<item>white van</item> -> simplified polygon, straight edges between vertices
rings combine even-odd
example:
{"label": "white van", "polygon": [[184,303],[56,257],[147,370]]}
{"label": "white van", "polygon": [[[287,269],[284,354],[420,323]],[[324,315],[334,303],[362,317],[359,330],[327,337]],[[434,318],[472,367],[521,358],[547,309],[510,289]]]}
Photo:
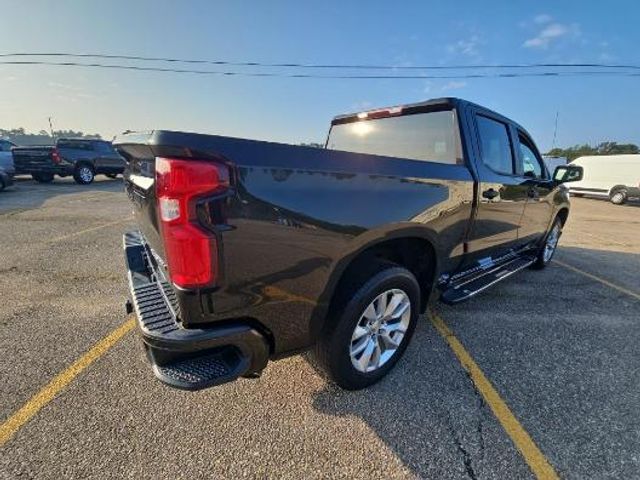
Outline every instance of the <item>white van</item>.
{"label": "white van", "polygon": [[570,191],[573,196],[591,195],[609,198],[612,203],[619,205],[624,203],[630,198],[640,198],[640,154],[626,154],[620,155],[585,156],[576,159],[570,164],[582,166],[584,171],[583,180],[570,184]]}

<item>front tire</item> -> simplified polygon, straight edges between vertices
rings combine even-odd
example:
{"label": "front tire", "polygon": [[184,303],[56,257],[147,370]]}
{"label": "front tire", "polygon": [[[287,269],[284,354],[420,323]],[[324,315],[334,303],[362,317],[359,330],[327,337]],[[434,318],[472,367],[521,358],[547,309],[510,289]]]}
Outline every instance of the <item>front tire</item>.
{"label": "front tire", "polygon": [[556,250],[562,231],[562,223],[560,219],[556,218],[552,227],[545,239],[537,254],[535,262],[531,266],[532,269],[543,269],[550,263]]}
{"label": "front tire", "polygon": [[373,275],[352,282],[353,287],[328,319],[328,328],[322,334],[315,348],[315,357],[331,379],[342,388],[349,390],[358,390],[369,386],[379,381],[393,368],[403,354],[414,332],[419,312],[420,298],[420,288],[414,275],[406,269],[392,264],[377,264],[373,270]]}
{"label": "front tire", "polygon": [[81,164],[76,167],[74,174],[74,178],[75,182],[82,185],[86,185],[90,184],[94,181],[95,175],[95,171],[91,165],[85,164]]}
{"label": "front tire", "polygon": [[52,182],[54,178],[54,174],[50,173],[32,173],[32,178],[39,183],[50,183]]}
{"label": "front tire", "polygon": [[611,193],[609,198],[610,198],[611,203],[615,204],[616,205],[621,205],[625,203],[627,199],[627,194],[626,190],[620,189],[612,192]]}

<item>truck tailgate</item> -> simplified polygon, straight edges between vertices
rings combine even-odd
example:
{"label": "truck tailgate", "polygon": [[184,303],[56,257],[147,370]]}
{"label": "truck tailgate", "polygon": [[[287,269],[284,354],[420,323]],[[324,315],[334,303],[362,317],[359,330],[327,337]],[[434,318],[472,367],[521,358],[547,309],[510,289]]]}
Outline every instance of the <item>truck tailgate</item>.
{"label": "truck tailgate", "polygon": [[27,171],[40,168],[43,166],[49,166],[53,165],[52,155],[51,155],[55,148],[55,147],[44,146],[40,147],[15,147],[12,149],[15,168],[17,172]]}
{"label": "truck tailgate", "polygon": [[119,150],[128,162],[123,175],[126,193],[131,202],[136,222],[149,245],[157,255],[164,259],[164,248],[160,234],[157,213],[157,202],[155,188],[155,154],[149,145],[132,145],[120,146]]}

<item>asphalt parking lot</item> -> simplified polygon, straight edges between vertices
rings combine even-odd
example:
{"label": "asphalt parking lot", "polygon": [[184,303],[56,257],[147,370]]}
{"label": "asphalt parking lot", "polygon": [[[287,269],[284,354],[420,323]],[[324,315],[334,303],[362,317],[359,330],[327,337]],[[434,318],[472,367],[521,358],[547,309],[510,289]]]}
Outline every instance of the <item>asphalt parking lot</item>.
{"label": "asphalt parking lot", "polygon": [[[127,295],[120,238],[131,222],[130,209],[120,181],[100,178],[92,186],[79,186],[66,179],[44,186],[25,179],[0,194],[0,372],[0,413],[5,423],[26,405],[41,405],[6,438],[0,457],[0,478],[372,478],[533,478],[530,453],[518,448],[474,376],[467,373],[450,341],[457,339],[554,471],[562,478],[633,478],[640,472],[640,278],[640,205],[615,206],[601,200],[576,198],[554,263],[543,271],[526,271],[453,308],[436,303],[431,319],[424,317],[405,356],[390,376],[369,390],[345,393],[324,381],[301,355],[272,363],[260,379],[240,381],[195,394],[171,389],[156,381],[144,360],[139,340],[128,326],[74,376],[63,378],[45,403],[42,389],[126,321],[123,302]],[[440,318],[453,333],[447,339],[435,329]]]}

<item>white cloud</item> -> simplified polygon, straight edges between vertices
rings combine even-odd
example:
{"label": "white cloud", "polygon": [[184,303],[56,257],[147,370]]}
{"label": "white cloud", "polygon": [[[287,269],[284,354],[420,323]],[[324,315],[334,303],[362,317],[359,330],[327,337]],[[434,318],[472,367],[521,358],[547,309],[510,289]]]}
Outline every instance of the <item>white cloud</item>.
{"label": "white cloud", "polygon": [[373,106],[372,102],[367,100],[362,100],[364,101],[359,101],[352,104],[349,110],[350,111],[363,111],[371,109]]}
{"label": "white cloud", "polygon": [[545,14],[539,14],[534,17],[533,21],[537,24],[545,24],[550,22],[554,19],[551,15]]}
{"label": "white cloud", "polygon": [[69,84],[50,81],[46,84],[50,87],[60,89],[71,90],[75,90],[78,88],[74,86]]}
{"label": "white cloud", "polygon": [[473,35],[467,39],[461,39],[454,43],[447,46],[447,52],[455,54],[460,54],[471,57],[476,57],[479,55],[478,48],[482,42],[481,38],[477,35]]}
{"label": "white cloud", "polygon": [[606,52],[602,52],[598,57],[599,61],[604,62],[610,62],[615,60],[615,57],[612,55]]}
{"label": "white cloud", "polygon": [[527,40],[522,45],[527,48],[539,48],[546,49],[554,42],[565,36],[570,35],[576,37],[580,36],[580,31],[578,25],[575,24],[571,25],[567,25],[559,23],[551,23],[546,26],[534,37]]}
{"label": "white cloud", "polygon": [[441,91],[446,92],[444,91],[455,90],[463,88],[467,85],[467,82],[463,81],[451,81],[441,87]]}

